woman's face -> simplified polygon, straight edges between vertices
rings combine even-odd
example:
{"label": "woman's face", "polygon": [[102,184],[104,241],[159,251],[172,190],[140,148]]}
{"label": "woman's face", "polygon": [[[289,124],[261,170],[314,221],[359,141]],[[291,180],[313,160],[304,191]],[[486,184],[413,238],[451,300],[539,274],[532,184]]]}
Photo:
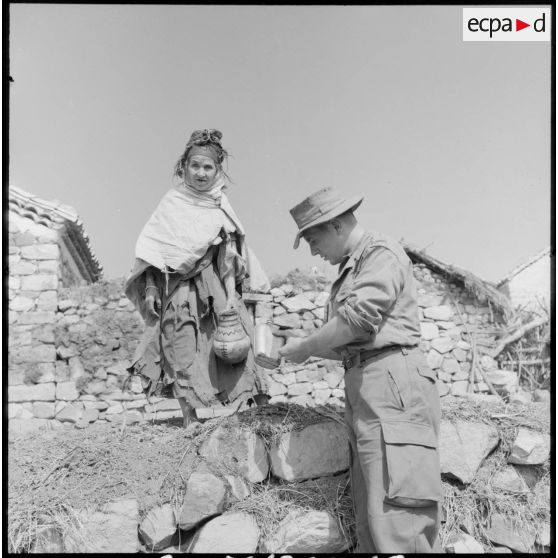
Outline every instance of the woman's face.
{"label": "woman's face", "polygon": [[185,168],[187,183],[193,186],[196,190],[203,191],[208,189],[212,184],[217,174],[218,169],[214,161],[209,157],[198,155],[194,155],[187,160]]}

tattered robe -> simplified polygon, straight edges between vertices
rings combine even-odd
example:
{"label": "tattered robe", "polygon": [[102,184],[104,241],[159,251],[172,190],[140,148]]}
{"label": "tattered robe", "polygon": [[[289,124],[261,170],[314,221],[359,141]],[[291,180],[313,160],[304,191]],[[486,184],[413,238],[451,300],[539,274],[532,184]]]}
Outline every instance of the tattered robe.
{"label": "tattered robe", "polygon": [[[265,372],[255,364],[252,348],[246,360],[238,364],[230,364],[217,358],[212,349],[212,342],[217,323],[216,316],[225,309],[226,297],[223,278],[233,272],[237,286],[237,299],[241,321],[251,339],[253,326],[239,292],[241,281],[248,275],[255,290],[265,290],[269,284],[255,257],[246,245],[243,227],[222,190],[224,182],[220,182],[214,197],[196,193],[182,184],[176,186],[165,195],[139,235],[136,245],[134,266],[125,286],[126,294],[146,321],[146,330],[135,352],[130,371],[141,375],[146,393],[186,399],[191,407],[202,407],[248,400],[251,396],[266,392]],[[145,304],[146,271],[149,267],[154,273],[161,298],[162,306],[159,319],[147,316]]]}

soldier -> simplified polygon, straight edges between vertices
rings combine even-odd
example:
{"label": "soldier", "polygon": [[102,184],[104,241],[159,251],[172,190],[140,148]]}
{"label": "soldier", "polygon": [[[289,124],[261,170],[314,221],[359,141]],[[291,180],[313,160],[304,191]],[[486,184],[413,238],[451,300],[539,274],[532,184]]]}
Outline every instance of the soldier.
{"label": "soldier", "polygon": [[311,356],[342,360],[345,370],[345,420],[349,435],[351,462],[351,487],[356,520],[357,552],[384,553],[441,552],[438,541],[440,503],[442,496],[438,447],[440,412],[435,373],[428,366],[419,347],[420,331],[416,290],[411,262],[400,244],[382,234],[369,233],[357,222],[354,213],[364,198],[345,199],[332,188],[325,188],[311,195],[290,211],[298,227],[294,248],[298,247],[301,236],[308,242],[311,253],[339,266],[339,275],[332,285],[324,325],[314,333],[304,338],[290,337],[281,351],[282,356],[293,362],[303,362]]}

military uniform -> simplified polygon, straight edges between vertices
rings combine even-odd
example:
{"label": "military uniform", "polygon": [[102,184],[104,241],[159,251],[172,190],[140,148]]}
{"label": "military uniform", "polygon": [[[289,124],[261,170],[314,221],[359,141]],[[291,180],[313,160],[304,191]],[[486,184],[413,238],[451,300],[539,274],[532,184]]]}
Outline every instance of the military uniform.
{"label": "military uniform", "polygon": [[338,277],[332,286],[326,319],[339,315],[349,324],[355,335],[353,342],[335,349],[342,357],[345,368],[345,417],[351,449],[351,480],[359,552],[404,553],[438,551],[439,511],[442,496],[438,447],[440,412],[435,373],[430,369],[418,347],[420,332],[416,291],[411,262],[400,244],[383,235],[365,233],[349,256],[341,263]]}

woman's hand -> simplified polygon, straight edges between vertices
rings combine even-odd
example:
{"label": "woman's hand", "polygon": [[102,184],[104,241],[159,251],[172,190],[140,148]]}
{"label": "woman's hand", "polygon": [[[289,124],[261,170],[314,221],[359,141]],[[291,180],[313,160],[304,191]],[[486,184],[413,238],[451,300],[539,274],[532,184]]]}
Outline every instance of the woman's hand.
{"label": "woman's hand", "polygon": [[279,350],[279,354],[288,360],[295,363],[301,363],[303,362],[312,355],[308,352],[307,344],[304,339],[297,336],[290,336],[287,340],[286,344]]}
{"label": "woman's hand", "polygon": [[149,317],[154,318],[159,318],[159,312],[161,308],[161,300],[157,286],[148,286],[146,289],[146,297],[145,301],[146,305],[146,310]]}
{"label": "woman's hand", "polygon": [[238,303],[236,299],[236,295],[231,297],[227,298],[225,309],[225,311],[238,311]]}

